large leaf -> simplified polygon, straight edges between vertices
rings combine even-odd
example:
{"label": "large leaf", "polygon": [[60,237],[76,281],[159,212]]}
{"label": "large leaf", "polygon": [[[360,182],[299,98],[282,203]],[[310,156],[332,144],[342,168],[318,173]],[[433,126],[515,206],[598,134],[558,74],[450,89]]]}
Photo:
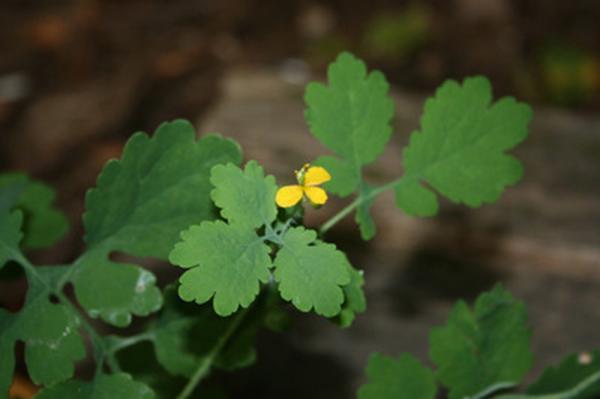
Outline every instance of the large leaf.
{"label": "large leaf", "polygon": [[207,136],[195,141],[196,132],[189,122],[181,120],[161,125],[151,138],[143,133],[137,133],[128,141],[121,159],[109,161],[98,178],[97,187],[89,191],[86,197],[86,212],[84,219],[88,247],[103,246],[111,250],[123,251],[135,256],[151,256],[166,259],[173,245],[178,239],[179,232],[192,224],[216,217],[209,195],[212,187],[209,178],[211,168],[218,164],[230,162],[239,163],[241,158],[239,147],[233,141],[214,136]]}
{"label": "large leaf", "polygon": [[130,324],[132,314],[144,316],[160,308],[162,301],[153,275],[136,266],[111,262],[108,257],[111,252],[120,251],[137,256],[151,256],[165,259],[177,240],[180,231],[195,223],[218,216],[210,199],[210,172],[214,165],[230,162],[239,163],[241,158],[239,147],[233,142],[217,136],[207,136],[197,141],[194,128],[186,120],[162,124],[151,138],[143,133],[137,133],[128,141],[121,159],[108,162],[98,179],[97,187],[89,191],[86,200],[87,211],[84,218],[88,251],[76,265],[72,278],[78,299],[92,317],[100,316],[106,321],[119,327]]}
{"label": "large leaf", "polygon": [[265,178],[263,168],[255,161],[249,161],[243,171],[234,164],[220,165],[213,167],[210,179],[215,188],[211,193],[213,201],[221,210],[221,215],[231,223],[240,223],[252,228],[257,228],[263,225],[272,223],[277,214],[277,208],[275,202],[275,196],[277,189],[274,177],[269,175]]}
{"label": "large leaf", "polygon": [[200,304],[207,302],[214,296],[213,307],[220,316],[228,316],[237,310],[239,306],[247,307],[253,302],[259,291],[261,282],[266,283],[270,276],[269,268],[271,268],[270,249],[253,230],[242,224],[229,225],[221,221],[205,222],[197,226],[193,226],[181,233],[181,241],[177,243],[169,257],[170,263],[189,269],[180,278],[179,296],[186,301],[195,301]]}
{"label": "large leaf", "polygon": [[424,216],[434,214],[437,210],[437,199],[420,182],[424,182],[452,201],[473,207],[496,201],[507,186],[516,183],[523,173],[520,162],[505,152],[524,140],[528,133],[527,127],[532,115],[530,107],[511,98],[503,98],[493,104],[490,82],[484,77],[467,78],[462,85],[452,80],[446,82],[437,91],[435,97],[427,100],[421,122],[421,129],[411,135],[410,142],[403,152],[405,182],[397,187],[397,205],[410,214]]}
{"label": "large leaf", "polygon": [[25,214],[23,229],[25,235],[22,244],[26,248],[42,248],[52,245],[64,235],[68,228],[68,222],[64,214],[53,207],[55,195],[53,190],[43,183],[29,179],[25,174],[19,173],[0,174],[0,208],[18,208]]}
{"label": "large leaf", "polygon": [[350,274],[347,267],[348,263],[344,254],[336,249],[334,245],[316,241],[316,232],[299,227],[295,227],[288,230],[283,237],[282,246],[274,260],[275,270],[275,279],[279,284],[279,288],[282,298],[293,303],[295,307],[302,311],[307,312],[314,308],[315,312],[326,317],[331,317],[340,313],[344,297],[342,287],[350,282]]}
{"label": "large leaf", "polygon": [[530,347],[531,332],[527,322],[527,315],[524,305],[516,300],[499,285],[491,291],[483,294],[477,300],[473,311],[462,301],[458,302],[450,314],[446,325],[432,329],[430,335],[430,358],[438,366],[437,377],[450,391],[449,399],[458,399],[475,396],[493,385],[512,386],[517,385],[532,365],[532,353]]}
{"label": "large leaf", "polygon": [[433,372],[424,366],[416,359],[410,355],[404,354],[397,359],[395,359],[376,353],[370,357],[366,371],[369,382],[361,387],[358,392],[358,399],[434,399],[435,397],[437,388]]}
{"label": "large leaf", "polygon": [[68,398],[75,399],[151,399],[155,398],[154,392],[147,386],[142,383],[134,381],[128,374],[123,373],[111,374],[113,375],[99,374],[93,381],[89,382],[74,380],[67,381],[44,390],[35,396],[35,399],[64,399]]}

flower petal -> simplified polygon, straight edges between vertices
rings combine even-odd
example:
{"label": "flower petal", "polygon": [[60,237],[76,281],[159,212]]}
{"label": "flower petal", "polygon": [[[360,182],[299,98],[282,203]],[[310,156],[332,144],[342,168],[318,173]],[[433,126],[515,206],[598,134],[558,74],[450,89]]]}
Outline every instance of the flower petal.
{"label": "flower petal", "polygon": [[311,166],[306,172],[304,176],[304,186],[314,186],[319,185],[328,181],[331,180],[331,176],[328,171],[324,168],[319,166]]}
{"label": "flower petal", "polygon": [[295,205],[302,199],[303,195],[303,188],[298,185],[288,185],[280,188],[277,192],[275,200],[278,206],[285,208],[291,207]]}
{"label": "flower petal", "polygon": [[304,192],[312,204],[317,205],[324,205],[328,198],[327,194],[325,190],[319,187],[304,187]]}

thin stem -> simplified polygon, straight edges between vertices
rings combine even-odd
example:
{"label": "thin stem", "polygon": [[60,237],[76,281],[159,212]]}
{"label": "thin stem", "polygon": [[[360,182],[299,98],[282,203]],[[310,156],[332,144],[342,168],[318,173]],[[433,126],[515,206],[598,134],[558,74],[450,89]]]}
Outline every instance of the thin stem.
{"label": "thin stem", "polygon": [[227,329],[204,359],[198,366],[198,367],[183,389],[177,397],[177,399],[187,399],[192,393],[200,382],[207,376],[210,371],[212,364],[220,352],[237,329],[248,312],[249,307],[238,312],[234,317]]}
{"label": "thin stem", "polygon": [[381,193],[407,183],[414,180],[414,177],[409,177],[405,176],[370,190],[366,195],[360,195],[352,202],[324,223],[319,230],[321,236],[323,235],[342,219],[348,215],[354,210],[364,203],[370,201]]}
{"label": "thin stem", "polygon": [[154,339],[154,335],[152,331],[148,331],[143,333],[131,336],[125,337],[113,336],[107,337],[111,339],[116,342],[107,348],[107,352],[113,354],[119,351],[144,341],[151,341]]}
{"label": "thin stem", "polygon": [[510,395],[512,394],[505,395],[501,395],[494,398],[497,399],[573,399],[592,386],[600,382],[600,371],[599,371],[589,376],[577,385],[569,390],[557,393],[549,394],[536,395],[518,394]]}

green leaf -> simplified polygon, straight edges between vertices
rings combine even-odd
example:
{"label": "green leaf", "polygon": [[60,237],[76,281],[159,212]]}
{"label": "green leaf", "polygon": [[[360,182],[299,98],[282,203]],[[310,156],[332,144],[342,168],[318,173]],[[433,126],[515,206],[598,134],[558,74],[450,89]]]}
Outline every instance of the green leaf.
{"label": "green leaf", "polygon": [[107,260],[112,251],[121,251],[136,256],[150,256],[166,259],[177,239],[180,231],[191,225],[217,216],[209,194],[211,189],[210,172],[213,166],[228,162],[239,162],[241,157],[239,147],[232,141],[216,136],[206,136],[196,142],[196,132],[190,123],[182,120],[161,125],[152,138],[143,133],[137,133],[128,141],[121,159],[108,162],[98,179],[97,188],[90,190],[86,198],[87,212],[84,217],[86,240],[89,249],[77,266],[73,279],[78,299],[92,317],[100,316],[106,321],[117,326],[126,326],[131,322],[131,314],[143,316],[160,308],[162,302],[152,274],[133,265],[118,264]]}
{"label": "green leaf", "polygon": [[312,163],[315,165],[324,167],[330,174],[332,178],[329,182],[326,182],[323,186],[327,191],[336,194],[341,197],[345,197],[353,193],[359,185],[361,178],[358,170],[354,166],[347,162],[331,156],[322,156]]}
{"label": "green leaf", "polygon": [[369,382],[358,390],[358,399],[434,399],[436,395],[436,384],[433,372],[412,356],[407,354],[402,354],[397,360],[377,353],[370,357],[366,371]]}
{"label": "green leaf", "polygon": [[480,295],[475,304],[474,311],[471,311],[463,301],[459,301],[450,314],[446,325],[432,329],[430,335],[430,358],[438,366],[437,377],[450,391],[449,399],[456,399],[475,396],[492,385],[501,384],[508,386],[517,385],[532,365],[532,353],[530,347],[531,331],[527,324],[527,315],[524,305],[516,300],[499,285],[491,291]]}
{"label": "green leaf", "polygon": [[86,353],[82,337],[79,332],[80,319],[65,304],[49,302],[51,293],[48,285],[44,281],[51,281],[55,271],[50,271],[51,268],[39,268],[37,278],[28,273],[29,287],[25,304],[19,313],[11,314],[0,309],[0,346],[3,354],[0,363],[0,386],[1,392],[6,392],[10,384],[15,362],[14,355],[14,345],[17,340],[25,342],[25,359],[30,377],[35,384],[42,385],[51,385],[65,380],[73,376],[74,370],[74,363],[84,358]]}
{"label": "green leaf", "polygon": [[[582,353],[572,354],[562,360],[557,366],[546,368],[536,382],[529,386],[526,393],[532,395],[539,395],[552,394],[569,390],[575,387],[587,378],[596,373],[600,373],[600,350],[595,350],[588,353]],[[598,382],[570,399],[593,399],[600,396],[600,382]]]}
{"label": "green leaf", "polygon": [[394,114],[394,103],[388,94],[389,86],[383,74],[376,70],[368,74],[364,62],[345,52],[339,55],[336,61],[329,66],[328,73],[329,86],[313,82],[307,86],[305,96],[307,107],[305,114],[311,132],[320,142],[356,168],[374,161],[383,151],[392,133],[391,121]]}
{"label": "green leaf", "polygon": [[20,209],[25,214],[23,229],[25,234],[22,244],[25,248],[41,248],[50,246],[62,238],[68,229],[68,222],[64,214],[53,207],[55,192],[45,184],[28,178],[25,174],[19,173],[0,174],[0,208],[5,207]]}
{"label": "green leaf", "polygon": [[434,189],[452,201],[474,207],[496,201],[507,186],[516,183],[523,173],[520,162],[505,152],[524,140],[528,133],[527,127],[532,115],[530,107],[509,97],[503,98],[493,104],[490,82],[484,77],[467,78],[462,85],[452,80],[446,82],[437,91],[435,97],[426,101],[424,114],[421,120],[421,130],[412,134],[408,145],[403,152],[403,161],[406,178],[410,183],[398,189],[397,196],[398,205],[408,213],[415,215],[430,215],[438,208],[430,194],[425,194],[417,182],[426,182]]}
{"label": "green leaf", "polygon": [[63,399],[67,398],[80,399],[153,399],[155,396],[154,392],[147,386],[142,383],[134,381],[129,374],[123,373],[111,374],[113,375],[100,374],[92,382],[87,382],[76,380],[71,380],[46,389],[36,395],[34,399]]}
{"label": "green leaf", "polygon": [[316,241],[317,235],[315,231],[305,229],[301,227],[296,227],[288,230],[283,237],[282,246],[274,260],[276,281],[279,282],[279,288],[282,298],[293,303],[295,307],[302,311],[307,312],[314,308],[316,313],[330,318],[340,313],[344,297],[342,287],[350,282],[350,275],[347,268],[347,261],[344,254],[336,249],[334,245]]}
{"label": "green leaf", "polygon": [[129,325],[133,314],[139,316],[146,316],[160,309],[162,302],[161,291],[155,286],[156,280],[154,275],[141,267],[129,264],[114,263],[100,257],[90,256],[85,256],[71,277],[79,303],[83,306],[91,317],[100,317],[107,322],[115,326],[122,327]]}
{"label": "green leaf", "polygon": [[[205,305],[200,307],[182,302],[177,296],[175,289],[169,287],[165,293],[165,306],[153,330],[154,338],[153,343],[158,362],[170,373],[190,378],[200,363],[208,359],[211,351],[219,339],[226,331],[231,322],[231,318],[224,318],[215,314],[210,306]],[[251,320],[239,327],[223,349],[218,354],[213,363],[217,368],[234,369],[244,367],[253,363],[256,357],[254,346],[257,329],[256,321]]]}
{"label": "green leaf", "polygon": [[19,244],[24,236],[21,231],[22,219],[23,219],[21,211],[17,211],[9,212],[6,210],[0,212],[0,270],[9,260],[15,260],[16,256],[20,253],[19,248]]}
{"label": "green leaf", "polygon": [[216,217],[209,193],[212,188],[209,178],[212,166],[228,162],[239,163],[241,158],[239,147],[233,141],[214,136],[206,136],[197,141],[195,129],[188,121],[178,121],[162,124],[151,138],[143,133],[136,133],[127,143],[121,159],[109,161],[98,178],[97,187],[89,191],[86,197],[86,212],[84,219],[88,247],[102,246],[112,251],[122,251],[135,256],[151,256],[165,259],[177,240],[180,231],[195,223]]}
{"label": "green leaf", "polygon": [[179,296],[186,301],[195,300],[199,305],[213,299],[213,306],[216,313],[222,316],[227,316],[235,312],[239,306],[246,308],[253,302],[259,291],[261,282],[266,283],[270,276],[269,268],[271,268],[270,249],[254,231],[241,224],[228,225],[221,221],[205,222],[197,226],[193,226],[181,233],[182,241],[176,244],[169,257],[170,263],[189,269],[180,278]]}
{"label": "green leaf", "polygon": [[275,199],[277,188],[274,177],[270,175],[265,178],[263,168],[255,161],[251,161],[246,164],[244,171],[234,164],[218,165],[212,168],[210,180],[215,187],[211,194],[213,201],[221,210],[221,215],[231,223],[240,223],[252,228],[257,228],[270,223],[274,220],[277,214]]}
{"label": "green leaf", "polygon": [[352,325],[357,313],[362,313],[366,311],[366,298],[362,288],[364,284],[363,272],[355,269],[348,263],[347,265],[350,276],[350,282],[346,285],[343,288],[345,299],[342,309],[339,315],[339,324],[341,328],[346,328]]}

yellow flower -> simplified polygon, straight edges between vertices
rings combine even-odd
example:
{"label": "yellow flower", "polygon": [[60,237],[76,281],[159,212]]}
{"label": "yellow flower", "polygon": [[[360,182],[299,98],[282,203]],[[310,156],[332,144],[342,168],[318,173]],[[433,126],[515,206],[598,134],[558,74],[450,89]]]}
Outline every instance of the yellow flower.
{"label": "yellow flower", "polygon": [[294,206],[300,202],[305,195],[313,205],[323,205],[327,200],[328,196],[324,189],[317,186],[331,180],[331,176],[325,168],[318,166],[310,166],[310,164],[305,164],[300,171],[294,171],[299,185],[290,185],[281,187],[276,194],[276,201],[277,205],[284,208],[288,208]]}

